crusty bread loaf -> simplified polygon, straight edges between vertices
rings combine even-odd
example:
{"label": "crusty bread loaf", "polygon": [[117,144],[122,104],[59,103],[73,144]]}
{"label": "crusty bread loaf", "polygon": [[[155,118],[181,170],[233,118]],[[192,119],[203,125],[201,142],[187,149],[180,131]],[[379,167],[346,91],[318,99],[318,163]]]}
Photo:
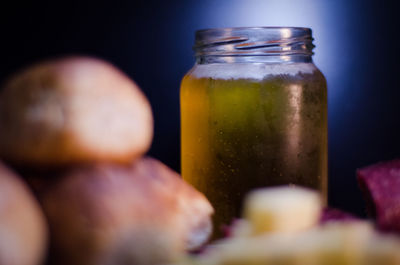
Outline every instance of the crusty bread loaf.
{"label": "crusty bread loaf", "polygon": [[0,265],[41,265],[43,261],[47,243],[47,226],[42,212],[36,200],[21,179],[8,169],[0,162]]}
{"label": "crusty bread loaf", "polygon": [[150,158],[142,158],[129,165],[122,165],[101,163],[73,168],[63,172],[60,176],[54,176],[47,187],[39,189],[38,194],[50,224],[53,253],[53,259],[56,264],[93,265],[116,265],[120,264],[151,265],[170,262],[183,253],[185,249],[190,249],[205,243],[211,232],[211,215],[213,211],[212,207],[204,196],[182,180],[179,175],[157,160]]}
{"label": "crusty bread loaf", "polygon": [[106,161],[127,162],[144,154],[148,149],[151,143],[153,132],[153,123],[150,104],[137,85],[119,70],[107,62],[97,59],[86,57],[69,57],[48,61],[32,66],[12,77],[5,85],[0,93],[0,156],[9,161],[25,165],[55,166],[77,163],[100,161]]}

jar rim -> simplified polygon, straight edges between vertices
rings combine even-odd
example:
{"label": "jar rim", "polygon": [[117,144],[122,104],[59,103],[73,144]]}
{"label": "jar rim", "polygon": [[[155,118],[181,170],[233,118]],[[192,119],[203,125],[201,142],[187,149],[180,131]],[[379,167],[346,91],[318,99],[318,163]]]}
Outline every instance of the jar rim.
{"label": "jar rim", "polygon": [[309,31],[311,34],[312,30],[312,29],[308,27],[287,26],[251,26],[249,27],[223,27],[211,28],[207,28],[196,30],[196,34],[199,32],[213,31],[218,30],[244,30],[248,29],[259,30],[270,30],[287,29],[291,29]]}

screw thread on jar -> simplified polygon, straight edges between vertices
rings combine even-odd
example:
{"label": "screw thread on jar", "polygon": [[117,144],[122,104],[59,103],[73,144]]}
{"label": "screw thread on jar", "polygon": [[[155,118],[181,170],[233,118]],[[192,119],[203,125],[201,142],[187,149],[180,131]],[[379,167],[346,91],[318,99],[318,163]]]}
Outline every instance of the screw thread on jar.
{"label": "screw thread on jar", "polygon": [[244,62],[268,62],[272,63],[277,62],[311,62],[314,48],[311,28],[291,27],[241,27],[239,28],[232,28],[210,29],[200,30],[196,32],[194,49],[196,58],[198,64],[217,63]]}

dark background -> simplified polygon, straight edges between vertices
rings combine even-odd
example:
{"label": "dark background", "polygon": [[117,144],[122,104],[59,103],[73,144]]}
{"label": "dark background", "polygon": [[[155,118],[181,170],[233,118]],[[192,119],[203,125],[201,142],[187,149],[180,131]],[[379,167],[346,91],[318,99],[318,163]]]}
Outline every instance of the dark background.
{"label": "dark background", "polygon": [[363,202],[355,180],[355,169],[382,160],[392,159],[400,156],[400,119],[399,52],[397,40],[399,34],[398,11],[389,1],[353,0],[222,0],[176,1],[170,0],[124,1],[82,1],[25,2],[14,1],[9,5],[0,7],[0,26],[0,82],[20,68],[45,58],[71,54],[93,55],[110,61],[123,70],[139,84],[151,101],[155,119],[155,137],[150,153],[179,172],[179,87],[182,76],[192,67],[194,60],[191,48],[195,30],[212,27],[253,26],[299,26],[312,27],[316,46],[314,59],[316,64],[327,77],[329,90],[329,149],[330,205],[364,216]]}

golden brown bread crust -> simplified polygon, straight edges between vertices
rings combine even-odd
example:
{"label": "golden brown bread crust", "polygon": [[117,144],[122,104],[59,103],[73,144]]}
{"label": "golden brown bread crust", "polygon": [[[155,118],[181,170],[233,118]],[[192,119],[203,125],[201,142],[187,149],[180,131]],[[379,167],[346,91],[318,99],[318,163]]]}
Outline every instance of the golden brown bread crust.
{"label": "golden brown bread crust", "polygon": [[71,169],[58,177],[53,179],[53,183],[38,193],[50,224],[53,252],[53,258],[59,264],[89,265],[134,264],[138,265],[157,264],[173,260],[183,253],[185,248],[198,246],[206,241],[211,232],[211,221],[210,217],[213,211],[211,206],[205,197],[183,181],[179,175],[155,159],[143,158],[130,165],[100,164]]}
{"label": "golden brown bread crust", "polygon": [[43,261],[47,243],[47,228],[43,214],[37,202],[25,184],[12,172],[8,169],[0,162],[0,265],[41,265]]}
{"label": "golden brown bread crust", "polygon": [[37,64],[17,74],[7,82],[0,93],[0,154],[5,160],[26,165],[53,166],[99,161],[129,162],[134,158],[139,157],[147,151],[151,143],[153,132],[153,123],[150,104],[137,85],[124,74],[112,65],[102,60],[86,57],[68,57]]}

